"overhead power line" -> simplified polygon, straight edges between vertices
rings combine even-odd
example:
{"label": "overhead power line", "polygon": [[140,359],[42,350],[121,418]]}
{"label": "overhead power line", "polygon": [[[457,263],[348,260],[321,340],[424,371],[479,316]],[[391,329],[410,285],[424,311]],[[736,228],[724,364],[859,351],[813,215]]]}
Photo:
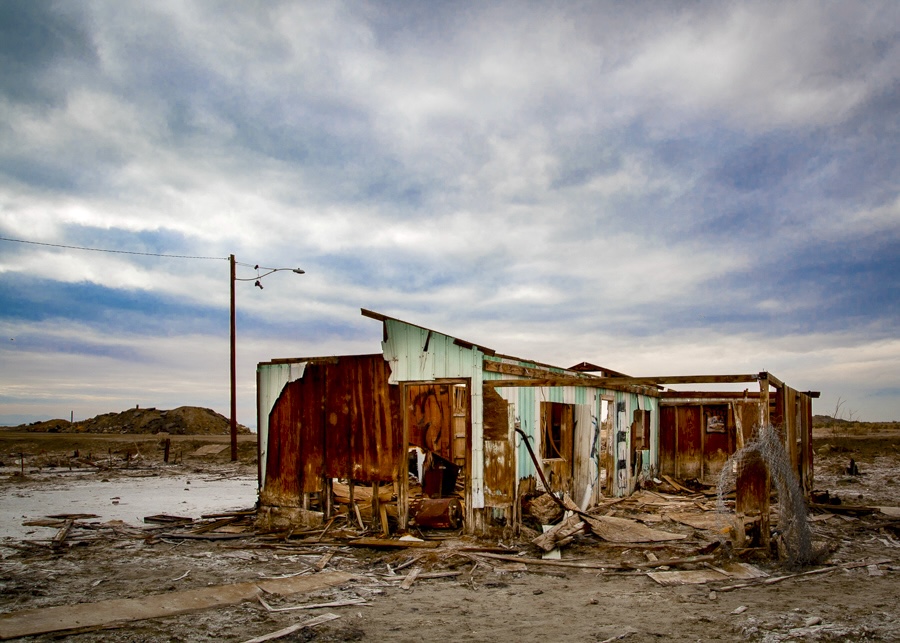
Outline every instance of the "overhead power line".
{"label": "overhead power line", "polygon": [[0,237],[0,241],[4,241],[35,245],[59,248],[98,252],[156,257],[173,258],[205,260],[228,260],[228,257],[192,256],[130,251],[95,248],[69,245],[57,244],[2,237]]}

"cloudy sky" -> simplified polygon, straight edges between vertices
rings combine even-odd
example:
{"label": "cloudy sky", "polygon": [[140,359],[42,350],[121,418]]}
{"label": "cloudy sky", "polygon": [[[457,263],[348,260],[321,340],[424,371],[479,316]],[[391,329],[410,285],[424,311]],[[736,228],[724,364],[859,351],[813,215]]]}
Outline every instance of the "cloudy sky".
{"label": "cloudy sky", "polygon": [[255,427],[255,364],[273,358],[378,352],[382,328],[359,313],[362,306],[522,357],[563,366],[586,360],[634,375],[771,372],[796,388],[823,392],[814,411],[869,420],[900,420],[900,40],[900,2],[183,2],[4,1],[0,5],[0,350],[0,423],[89,416],[135,406],[203,405],[228,415],[229,254],[237,255],[240,278],[255,278],[254,264],[307,270],[237,284],[239,421]]}

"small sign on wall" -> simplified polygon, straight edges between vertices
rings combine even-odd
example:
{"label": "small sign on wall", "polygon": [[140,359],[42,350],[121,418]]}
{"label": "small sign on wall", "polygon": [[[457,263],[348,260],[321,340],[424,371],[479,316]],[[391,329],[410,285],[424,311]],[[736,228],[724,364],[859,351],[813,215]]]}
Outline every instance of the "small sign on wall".
{"label": "small sign on wall", "polygon": [[706,416],[706,433],[725,433],[726,427],[724,415],[711,413]]}

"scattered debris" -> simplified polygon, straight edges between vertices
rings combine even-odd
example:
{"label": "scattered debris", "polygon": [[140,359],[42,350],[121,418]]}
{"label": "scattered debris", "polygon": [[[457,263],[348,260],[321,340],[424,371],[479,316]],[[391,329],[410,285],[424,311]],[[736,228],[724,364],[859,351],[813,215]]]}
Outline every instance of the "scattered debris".
{"label": "scattered debris", "polygon": [[84,603],[15,612],[0,617],[0,639],[8,639],[88,627],[101,627],[143,619],[176,615],[255,599],[260,590],[285,595],[307,592],[347,582],[353,576],[340,572],[332,572],[327,574],[231,584],[146,596],[135,599],[115,599],[93,603]]}
{"label": "scattered debris", "polygon": [[316,626],[326,622],[340,618],[339,616],[331,613],[326,613],[299,624],[290,626],[269,634],[247,640],[243,643],[262,643],[289,635],[302,629]]}

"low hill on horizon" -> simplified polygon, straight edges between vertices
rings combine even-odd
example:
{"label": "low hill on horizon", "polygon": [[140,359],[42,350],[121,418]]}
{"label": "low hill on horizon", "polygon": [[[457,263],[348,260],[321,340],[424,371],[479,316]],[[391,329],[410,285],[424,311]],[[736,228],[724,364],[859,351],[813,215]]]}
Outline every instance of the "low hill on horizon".
{"label": "low hill on horizon", "polygon": [[[188,406],[183,406],[170,410],[162,410],[154,408],[136,408],[117,413],[102,414],[90,419],[73,422],[63,419],[57,419],[21,425],[9,429],[28,432],[147,434],[166,433],[174,435],[213,435],[230,433],[230,419],[208,408]],[[238,433],[252,433],[246,426],[238,424]]]}

